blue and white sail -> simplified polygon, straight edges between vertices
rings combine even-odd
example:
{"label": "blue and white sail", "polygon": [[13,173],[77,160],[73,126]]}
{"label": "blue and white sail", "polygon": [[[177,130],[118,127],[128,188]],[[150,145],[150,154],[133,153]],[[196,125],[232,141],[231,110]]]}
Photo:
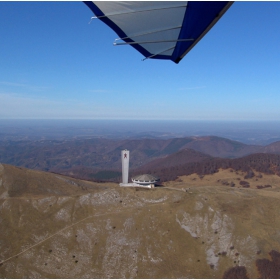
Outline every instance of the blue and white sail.
{"label": "blue and white sail", "polygon": [[195,1],[103,1],[90,1],[84,3],[94,12],[96,18],[100,19],[117,33],[119,37],[115,40],[114,45],[130,45],[143,54],[145,58],[162,59],[173,60],[176,64],[187,54],[224,14],[233,2],[229,2],[217,1],[218,2],[208,1],[203,2]]}

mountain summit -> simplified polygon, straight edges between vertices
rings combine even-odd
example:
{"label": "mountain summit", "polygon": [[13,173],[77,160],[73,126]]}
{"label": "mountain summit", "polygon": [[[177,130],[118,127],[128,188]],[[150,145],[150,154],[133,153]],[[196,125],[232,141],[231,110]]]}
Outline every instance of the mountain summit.
{"label": "mountain summit", "polygon": [[276,215],[280,210],[280,188],[276,186],[264,189],[239,188],[227,186],[192,186],[183,183],[169,182],[168,187],[159,187],[151,190],[132,188],[122,188],[112,183],[94,183],[78,180],[55,174],[15,167],[3,164],[0,168],[0,223],[1,227],[0,238],[0,278],[223,278],[250,277],[254,278],[279,277],[279,256],[280,246],[278,240],[280,222]]}

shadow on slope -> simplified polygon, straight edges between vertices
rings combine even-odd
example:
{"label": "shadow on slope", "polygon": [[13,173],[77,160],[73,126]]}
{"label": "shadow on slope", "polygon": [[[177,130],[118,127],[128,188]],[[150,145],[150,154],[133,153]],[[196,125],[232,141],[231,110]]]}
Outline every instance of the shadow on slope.
{"label": "shadow on slope", "polygon": [[[1,192],[0,205],[0,278],[221,278],[228,269],[234,266],[245,267],[249,276],[253,278],[260,277],[255,262],[257,257],[263,260],[271,250],[280,251],[279,236],[280,222],[277,215],[280,210],[280,188],[260,189],[238,189],[225,186],[192,187],[182,182],[180,188],[170,185],[171,189],[159,188],[142,191],[132,188],[121,188],[114,184],[96,184],[73,179],[46,173],[15,168],[7,165],[0,165],[0,188]],[[8,190],[13,190],[11,197]]]}

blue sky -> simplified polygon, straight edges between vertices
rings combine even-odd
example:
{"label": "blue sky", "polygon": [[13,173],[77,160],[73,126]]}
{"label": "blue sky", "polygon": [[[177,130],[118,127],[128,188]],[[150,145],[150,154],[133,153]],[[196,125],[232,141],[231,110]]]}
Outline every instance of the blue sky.
{"label": "blue sky", "polygon": [[95,20],[88,24],[93,13],[83,2],[0,2],[0,118],[96,119],[219,120],[280,120],[280,2],[235,2],[221,19],[178,65],[170,61],[150,60],[141,61],[143,56],[129,46],[113,46],[114,39],[118,37],[112,30],[99,20]]}

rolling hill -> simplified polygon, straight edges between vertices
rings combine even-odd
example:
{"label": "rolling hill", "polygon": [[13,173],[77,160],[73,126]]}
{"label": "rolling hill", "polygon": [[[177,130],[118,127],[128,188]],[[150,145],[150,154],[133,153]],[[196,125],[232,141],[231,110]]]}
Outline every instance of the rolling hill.
{"label": "rolling hill", "polygon": [[[140,167],[142,169],[148,170],[148,169],[152,170],[156,167],[157,169],[168,168],[172,168],[172,167],[186,164],[194,162],[198,162],[206,160],[212,159],[212,157],[206,154],[190,149],[185,149],[181,150],[172,154],[168,155],[164,157],[158,158]],[[145,173],[149,173],[147,170]]]}
{"label": "rolling hill", "polygon": [[[36,170],[48,171],[89,180],[119,180],[121,169],[120,153],[122,149],[130,149],[130,166],[131,170],[137,170],[141,167],[151,166],[155,164],[160,166],[168,156],[173,154],[175,155],[167,159],[177,165],[181,162],[188,163],[190,158],[193,162],[201,161],[202,157],[231,158],[240,158],[255,153],[267,153],[280,154],[280,142],[276,142],[266,146],[247,145],[239,142],[219,137],[211,136],[203,137],[191,137],[167,139],[168,140],[159,139],[115,140],[102,138],[62,140],[26,141],[0,141],[0,162],[16,166],[28,168]],[[190,154],[183,156],[179,151],[192,150],[205,155],[202,156]]]}
{"label": "rolling hill", "polygon": [[[270,188],[260,189],[212,185],[207,186],[191,185],[182,178],[180,182],[168,182],[168,185],[150,190],[133,188],[122,188],[112,183],[97,183],[82,181],[60,175],[0,164],[0,278],[260,278],[279,278],[280,264],[279,259],[280,253],[279,236],[280,222],[276,214],[280,212],[280,187],[279,182]],[[207,175],[202,180],[207,180]],[[234,176],[234,172],[229,173]]]}
{"label": "rolling hill", "polygon": [[184,158],[186,151],[179,151],[179,152],[164,158],[158,159],[140,167],[140,168],[131,171],[131,177],[137,174],[146,173],[153,174],[161,178],[161,181],[169,181],[175,180],[178,176],[194,174],[195,173],[201,176],[209,174],[213,174],[219,171],[219,169],[231,169],[235,171],[242,171],[250,174],[253,168],[256,172],[261,172],[267,174],[273,174],[280,175],[280,155],[260,153],[254,154],[239,158],[233,159],[207,157],[200,154],[201,157],[197,157],[197,160],[188,161],[184,161],[180,158]]}

